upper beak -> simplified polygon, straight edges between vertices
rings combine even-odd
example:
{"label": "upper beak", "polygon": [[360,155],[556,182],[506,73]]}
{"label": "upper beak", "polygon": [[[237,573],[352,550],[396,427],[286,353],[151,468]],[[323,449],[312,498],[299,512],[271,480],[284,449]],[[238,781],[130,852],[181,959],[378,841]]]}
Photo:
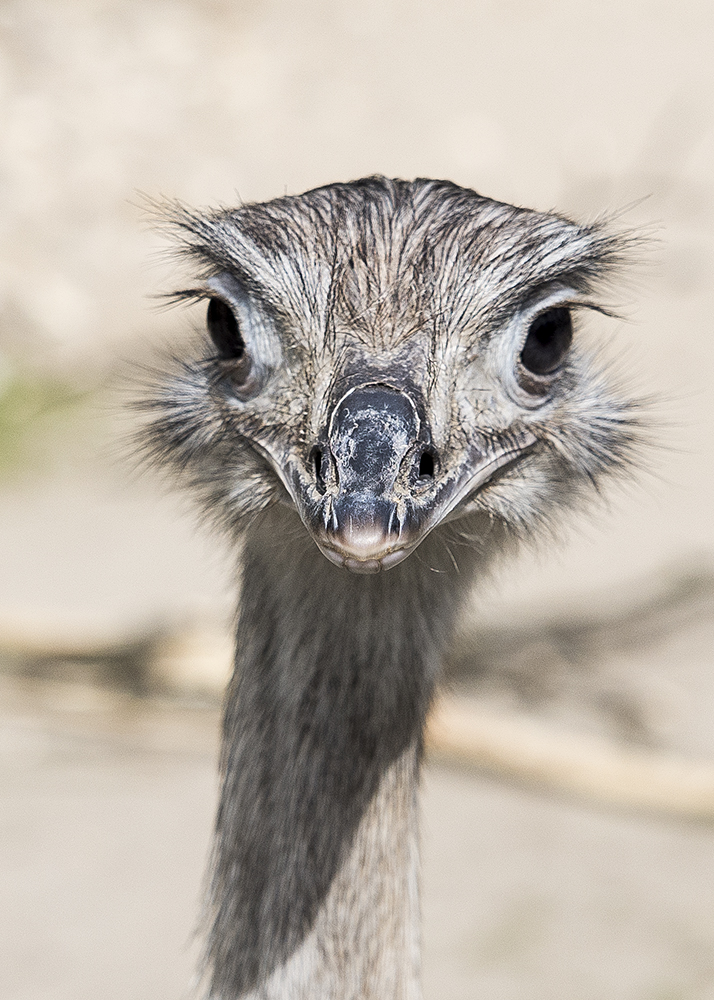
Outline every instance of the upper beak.
{"label": "upper beak", "polygon": [[418,474],[418,459],[421,424],[414,401],[407,394],[384,385],[372,384],[356,388],[345,394],[333,410],[328,430],[327,451],[324,473],[325,498],[323,502],[322,522],[315,533],[316,541],[325,555],[333,561],[357,572],[374,572],[400,562],[412,547],[416,513],[413,502],[411,483]]}

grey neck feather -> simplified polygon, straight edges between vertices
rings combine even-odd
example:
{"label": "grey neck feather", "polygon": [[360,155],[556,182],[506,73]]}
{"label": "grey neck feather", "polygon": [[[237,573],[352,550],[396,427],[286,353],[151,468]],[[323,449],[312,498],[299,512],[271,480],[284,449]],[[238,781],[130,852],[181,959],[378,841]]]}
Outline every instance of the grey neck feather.
{"label": "grey neck feather", "polygon": [[439,543],[428,538],[415,556],[389,572],[358,577],[328,563],[302,529],[294,512],[274,506],[253,523],[244,551],[241,608],[237,637],[236,672],[228,693],[223,729],[222,782],[210,887],[206,976],[213,999],[309,997],[313,1000],[384,997],[412,1000],[418,996],[418,918],[415,796],[423,725],[442,649],[469,574],[438,571]]}

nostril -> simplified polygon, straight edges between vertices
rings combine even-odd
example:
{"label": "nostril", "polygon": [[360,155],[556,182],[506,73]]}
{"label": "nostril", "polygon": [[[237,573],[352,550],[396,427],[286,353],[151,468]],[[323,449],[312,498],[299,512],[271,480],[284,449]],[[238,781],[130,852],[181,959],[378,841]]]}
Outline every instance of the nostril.
{"label": "nostril", "polygon": [[310,456],[315,478],[316,487],[320,493],[324,494],[326,490],[323,472],[323,468],[324,454],[320,448],[314,447]]}
{"label": "nostril", "polygon": [[428,451],[424,451],[420,458],[418,475],[420,479],[433,479],[435,468],[434,457],[432,453]]}

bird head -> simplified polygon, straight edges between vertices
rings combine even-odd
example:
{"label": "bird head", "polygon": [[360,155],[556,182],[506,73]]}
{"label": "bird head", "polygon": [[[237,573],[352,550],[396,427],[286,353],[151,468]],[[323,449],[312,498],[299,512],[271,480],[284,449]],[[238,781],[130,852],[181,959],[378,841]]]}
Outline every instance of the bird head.
{"label": "bird head", "polygon": [[169,209],[170,222],[198,278],[176,298],[206,300],[206,320],[199,346],[152,389],[147,439],[151,452],[183,473],[210,511],[240,534],[256,514],[275,503],[293,507],[312,539],[330,561],[356,573],[374,573],[398,565],[431,533],[456,529],[478,545],[496,521],[517,534],[528,534],[608,472],[628,465],[635,436],[633,405],[610,386],[603,369],[579,344],[578,323],[583,310],[602,309],[597,294],[625,257],[629,240],[600,225],[580,226],[563,217],[508,206],[446,182],[370,179],[205,215],[176,204]]}

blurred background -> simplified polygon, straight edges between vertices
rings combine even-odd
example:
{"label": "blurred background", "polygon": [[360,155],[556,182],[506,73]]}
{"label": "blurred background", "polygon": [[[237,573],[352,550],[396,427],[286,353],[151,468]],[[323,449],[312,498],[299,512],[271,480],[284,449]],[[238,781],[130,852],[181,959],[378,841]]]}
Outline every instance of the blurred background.
{"label": "blurred background", "polygon": [[[215,798],[215,758],[220,692],[230,658],[231,562],[157,478],[137,472],[127,452],[123,389],[161,346],[182,344],[201,314],[158,309],[153,297],[180,280],[144,208],[146,198],[178,198],[197,206],[235,205],[368,174],[445,177],[497,199],[588,220],[609,213],[647,234],[649,245],[612,298],[623,319],[593,319],[585,335],[602,343],[631,391],[651,398],[651,447],[635,480],[611,490],[595,518],[573,519],[561,538],[505,567],[478,592],[447,667],[452,700],[471,709],[480,738],[458,759],[436,740],[424,787],[425,1000],[540,998],[547,1000],[697,1000],[714,997],[714,479],[712,302],[714,290],[714,7],[705,3],[434,2],[279,0],[6,0],[0,7],[0,957],[0,996],[9,1000],[160,1000],[188,996],[196,947],[192,939]],[[561,777],[580,753],[601,770],[595,787]],[[530,725],[550,747],[541,768],[534,767]],[[499,738],[514,749],[514,761],[494,748]]]}

